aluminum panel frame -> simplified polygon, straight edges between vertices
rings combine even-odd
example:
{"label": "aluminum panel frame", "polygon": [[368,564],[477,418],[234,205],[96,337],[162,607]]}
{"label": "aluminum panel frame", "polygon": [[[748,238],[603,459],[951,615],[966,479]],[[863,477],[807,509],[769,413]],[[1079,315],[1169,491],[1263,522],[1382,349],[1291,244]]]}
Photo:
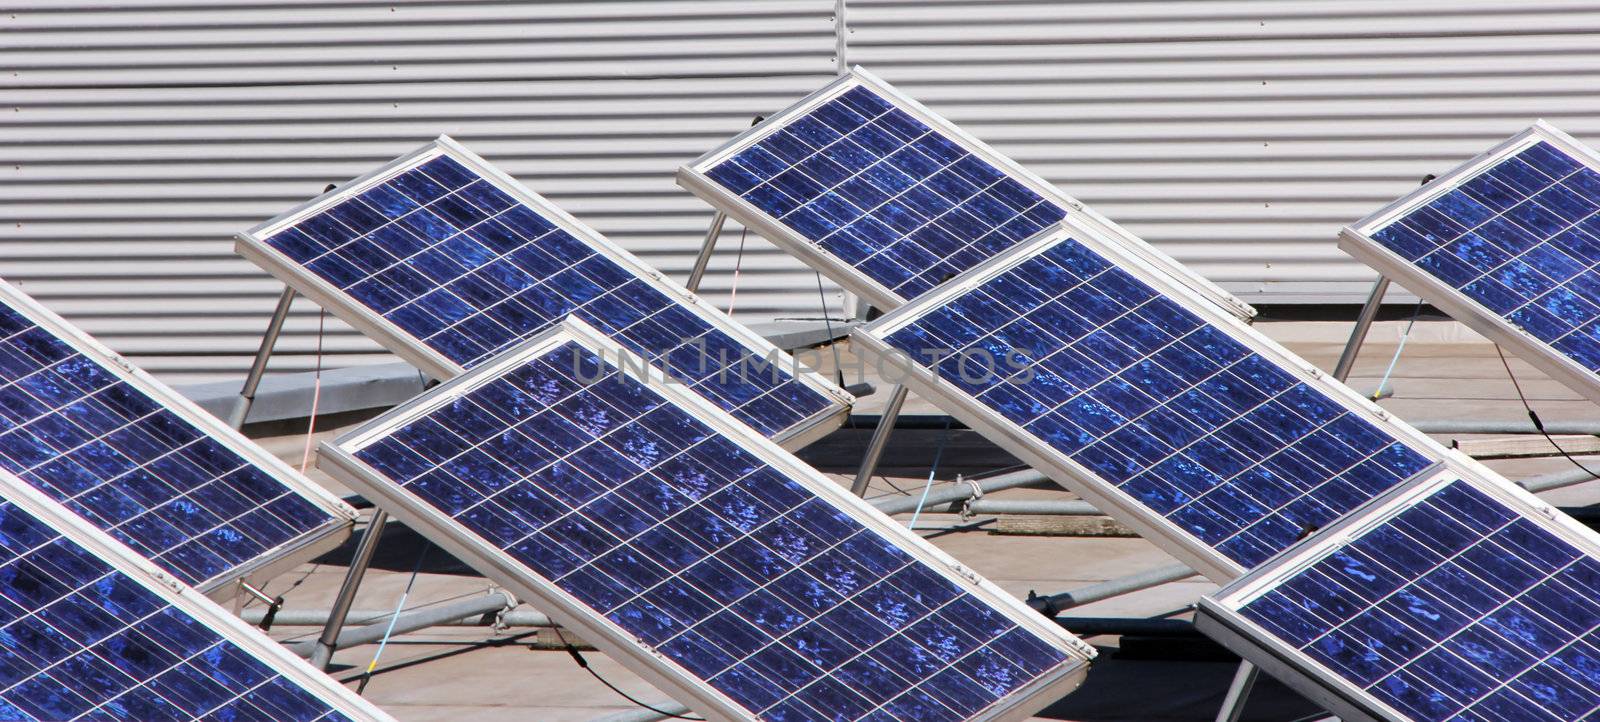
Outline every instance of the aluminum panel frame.
{"label": "aluminum panel frame", "polygon": [[801,382],[834,401],[829,407],[795,424],[775,437],[788,449],[798,449],[816,441],[843,424],[855,399],[823,375],[795,363],[792,356],[625,250],[452,139],[445,135],[333,190],[326,192],[236,236],[234,251],[428,375],[438,380],[450,380],[467,370],[430,347],[395,324],[357,302],[346,293],[307,270],[286,255],[271,247],[265,239],[282,229],[382,183],[396,175],[441,156],[449,156],[602,255],[635,274],[659,292],[678,301],[712,327],[722,331],[763,359],[776,352]]}
{"label": "aluminum panel frame", "polygon": [[679,185],[730,216],[880,310],[890,311],[914,299],[905,299],[710,179],[706,173],[713,167],[823,103],[858,86],[864,86],[891,102],[894,106],[955,141],[965,149],[1043,197],[1063,207],[1143,259],[1174,278],[1211,303],[1246,322],[1258,314],[1254,308],[1032,172],[858,65],[846,74],[677,170],[676,179]]}
{"label": "aluminum panel frame", "polygon": [[355,719],[373,722],[394,722],[393,717],[315,668],[261,631],[220,606],[217,600],[167,573],[146,558],[86,521],[10,472],[0,471],[0,497],[38,519],[110,566],[197,620],[226,640],[291,680],[312,691],[332,708]]}
{"label": "aluminum panel frame", "polygon": [[1453,190],[1482,171],[1541,141],[1550,143],[1596,171],[1600,171],[1600,154],[1541,119],[1532,126],[1350,226],[1340,230],[1338,245],[1340,249],[1496,343],[1508,348],[1516,355],[1591,401],[1600,405],[1600,374],[1581,365],[1529,333],[1375,241],[1372,236],[1379,228]]}
{"label": "aluminum panel frame", "polygon": [[1065,455],[972,398],[925,367],[907,359],[882,340],[927,312],[1067,239],[1074,239],[1219,329],[1250,350],[1278,364],[1285,371],[1353,413],[1436,460],[1444,457],[1448,449],[1229,313],[1222,313],[1210,302],[1129,253],[1115,240],[1103,237],[1095,228],[1079,224],[1070,216],[1064,222],[983,263],[911,303],[851,332],[852,343],[884,369],[902,373],[902,380],[920,395],[1017,457],[1111,515],[1212,581],[1225,584],[1249,571],[1206,545]]}
{"label": "aluminum panel frame", "polygon": [[1439,488],[1460,480],[1522,512],[1536,524],[1595,556],[1600,556],[1600,534],[1562,513],[1553,506],[1453,449],[1442,461],[1345,516],[1284,553],[1216,591],[1200,598],[1194,623],[1199,630],[1347,722],[1410,722],[1411,718],[1367,694],[1357,686],[1278,639],[1236,610],[1276,587],[1280,582],[1334,553],[1360,535],[1417,504]]}
{"label": "aluminum panel frame", "polygon": [[579,631],[596,647],[710,720],[752,720],[739,705],[578,600],[397,485],[354,455],[408,421],[423,415],[495,378],[498,374],[573,341],[608,359],[617,359],[620,372],[648,386],[670,402],[692,412],[723,437],[753,453],[813,493],[837,503],[840,508],[873,531],[906,542],[900,547],[969,592],[1015,612],[1017,621],[1081,662],[1026,686],[972,719],[999,722],[1018,722],[1080,686],[1095,650],[973,571],[822,475],[773,441],[758,434],[706,399],[665,378],[662,372],[578,318],[568,317],[558,326],[396,408],[333,441],[321,442],[318,466],[380,506],[487,577],[493,579],[564,626]]}
{"label": "aluminum panel frame", "polygon": [[262,469],[287,488],[298,493],[332,517],[327,524],[308,532],[229,572],[195,586],[213,598],[224,599],[237,593],[236,582],[246,582],[257,586],[305,561],[338,547],[351,532],[358,512],[325,488],[306,478],[290,466],[229,426],[9,283],[0,280],[0,302],[18,311],[32,322],[68,344],[77,352],[94,361],[119,380],[129,384],[244,459]]}

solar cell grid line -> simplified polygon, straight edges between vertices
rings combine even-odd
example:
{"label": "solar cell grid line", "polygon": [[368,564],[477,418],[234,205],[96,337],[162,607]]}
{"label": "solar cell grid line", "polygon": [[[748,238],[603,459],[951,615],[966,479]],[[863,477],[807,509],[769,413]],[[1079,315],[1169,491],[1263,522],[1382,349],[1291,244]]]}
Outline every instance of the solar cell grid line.
{"label": "solar cell grid line", "polygon": [[1591,530],[1523,490],[1461,457],[1375,501],[1295,550],[1201,600],[1196,624],[1205,632],[1343,719],[1406,722],[1550,722],[1593,718],[1600,708],[1600,538]]}
{"label": "solar cell grid line", "polygon": [[800,448],[843,422],[854,399],[824,376],[796,364],[790,356],[447,137],[441,137],[423,147],[238,236],[236,251],[434,378],[449,379],[557,323],[571,312],[613,335],[637,352],[656,359],[747,423],[790,448]]}
{"label": "solar cell grid line", "polygon": [[0,670],[0,719],[57,722],[69,720],[120,719],[159,722],[200,719],[245,722],[392,722],[392,718],[298,658],[209,599],[78,517],[11,473],[0,471]]}
{"label": "solar cell grid line", "polygon": [[940,289],[853,332],[851,342],[889,378],[900,377],[918,393],[1050,477],[1077,492],[1206,576],[1221,583],[1236,577],[1350,510],[1428,467],[1445,449],[1248,326],[1204,303],[1101,236],[1069,218],[1064,225],[1041,234]]}
{"label": "solar cell grid line", "polygon": [[323,446],[322,466],[461,559],[516,593],[696,711],[717,720],[902,720],[1021,719],[1079,685],[1092,649],[680,384],[664,383],[661,373],[577,318]]}
{"label": "solar cell grid line", "polygon": [[349,532],[356,514],[348,505],[9,284],[0,282],[0,469],[16,475],[150,559],[183,582],[219,596],[233,593],[235,579],[265,579],[338,545]]}
{"label": "solar cell grid line", "polygon": [[1600,403],[1600,219],[1600,154],[1541,120],[1524,131],[1342,231],[1339,247],[1596,403]]}
{"label": "solar cell grid line", "polygon": [[1248,320],[1255,309],[1077,201],[859,66],[830,84],[678,170],[679,184],[882,310],[893,309],[1070,215],[1094,226],[1224,310]]}

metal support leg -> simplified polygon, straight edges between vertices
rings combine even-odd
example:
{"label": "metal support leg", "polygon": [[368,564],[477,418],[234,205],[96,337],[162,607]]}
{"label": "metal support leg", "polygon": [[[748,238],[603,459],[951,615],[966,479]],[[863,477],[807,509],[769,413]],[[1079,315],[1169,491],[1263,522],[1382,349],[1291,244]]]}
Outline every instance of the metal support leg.
{"label": "metal support leg", "polygon": [[292,287],[285,286],[273,315],[263,336],[257,352],[240,392],[239,396],[229,414],[227,422],[232,428],[239,429],[243,426],[252,404],[258,388],[292,305],[296,293]]}
{"label": "metal support leg", "polygon": [[387,513],[381,509],[376,509],[358,544],[346,576],[342,583],[326,624],[310,657],[311,664],[320,670],[326,670],[337,645],[345,621],[388,519]]}
{"label": "metal support leg", "polygon": [[1258,675],[1258,670],[1251,662],[1242,660],[1216,718],[1216,722],[1237,722],[1241,718],[1250,693]]}
{"label": "metal support leg", "polygon": [[1342,382],[1347,380],[1360,349],[1380,309],[1383,298],[1390,284],[1390,279],[1380,275],[1373,287],[1366,302],[1359,315],[1349,340],[1339,359],[1333,374],[1334,378]]}
{"label": "metal support leg", "polygon": [[697,292],[702,280],[716,245],[728,218],[726,214],[719,210],[714,215],[694,265],[691,271],[686,285],[689,290]]}
{"label": "metal support leg", "polygon": [[908,394],[908,388],[903,385],[897,385],[892,389],[890,397],[871,438],[851,487],[851,493],[857,496],[864,496],[872,476],[874,475],[881,456],[885,449],[894,426]]}

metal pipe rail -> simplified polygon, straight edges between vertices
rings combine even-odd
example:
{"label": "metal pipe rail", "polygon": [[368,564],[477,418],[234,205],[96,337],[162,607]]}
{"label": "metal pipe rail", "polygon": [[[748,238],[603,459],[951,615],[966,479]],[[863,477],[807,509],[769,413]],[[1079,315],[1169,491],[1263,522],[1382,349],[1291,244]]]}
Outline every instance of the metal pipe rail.
{"label": "metal pipe rail", "polygon": [[[480,618],[514,608],[519,601],[507,591],[495,591],[485,596],[404,612],[393,618],[382,621],[340,631],[332,648],[343,649],[377,642],[387,635],[398,635],[430,627],[459,622],[470,617]],[[299,640],[285,643],[286,647],[300,656],[309,657],[318,647],[318,640]],[[324,623],[332,615],[323,615]]]}

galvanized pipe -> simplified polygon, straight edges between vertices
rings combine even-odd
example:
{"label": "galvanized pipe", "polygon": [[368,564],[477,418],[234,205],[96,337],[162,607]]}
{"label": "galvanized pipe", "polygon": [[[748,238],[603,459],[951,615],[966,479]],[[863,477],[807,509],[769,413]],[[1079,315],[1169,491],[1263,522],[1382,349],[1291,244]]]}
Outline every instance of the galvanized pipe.
{"label": "galvanized pipe", "polygon": [[1258,676],[1258,669],[1250,662],[1242,659],[1216,718],[1216,722],[1238,722],[1242,715],[1252,689]]}
{"label": "galvanized pipe", "polygon": [[864,453],[851,487],[851,493],[857,496],[864,496],[893,431],[895,421],[898,417],[908,395],[908,388],[902,384],[896,384],[892,390],[883,412]]}
{"label": "galvanized pipe", "polygon": [[[1482,420],[1440,419],[1411,421],[1412,426],[1425,433],[1434,434],[1478,434],[1491,435],[1514,434],[1539,434],[1539,429],[1529,420]],[[1600,421],[1581,420],[1577,421],[1543,421],[1544,432],[1554,435],[1600,435]]]}
{"label": "galvanized pipe", "polygon": [[717,210],[714,215],[698,255],[692,268],[686,284],[688,290],[697,292],[728,217],[724,212]]}
{"label": "galvanized pipe", "polygon": [[[929,491],[924,508],[935,508],[940,505],[960,502],[973,497],[972,484],[976,484],[985,494],[1013,488],[1038,485],[1050,481],[1042,474],[1029,468],[983,479],[969,480],[963,483],[946,485]],[[917,508],[920,495],[911,495],[872,500],[872,505],[889,515],[912,512]]]}
{"label": "galvanized pipe", "polygon": [[[510,593],[497,591],[483,597],[479,597],[431,607],[426,607],[398,615],[391,620],[387,620],[363,626],[341,630],[333,647],[339,649],[374,643],[389,635],[398,635],[422,629],[459,621],[470,617],[481,617],[487,614],[493,614],[516,606],[518,602]],[[287,648],[303,656],[309,656],[321,648],[321,640],[304,640],[286,643]]]}
{"label": "galvanized pipe", "polygon": [[1597,477],[1583,469],[1573,468],[1528,478],[1517,483],[1533,494],[1588,482]]}
{"label": "galvanized pipe", "polygon": [[[971,501],[966,504],[966,509],[975,514],[1027,514],[1073,516],[1100,516],[1105,515],[1088,502],[1079,500],[1016,500],[980,499]],[[960,502],[951,505],[951,511],[958,511]]]}
{"label": "galvanized pipe", "polygon": [[[281,610],[275,619],[274,627],[322,627],[330,617],[330,610],[326,609]],[[506,627],[547,628],[558,626],[548,616],[533,610],[520,608],[508,611],[499,617],[499,623]],[[393,614],[395,610],[363,609],[351,611],[346,618],[346,626],[360,626],[386,623]],[[481,613],[465,615],[457,619],[442,621],[434,626],[463,627],[482,627],[488,625]],[[257,607],[243,610],[239,616],[249,624],[258,624],[265,615],[265,609]]]}
{"label": "galvanized pipe", "polygon": [[1052,616],[1058,611],[1188,578],[1197,573],[1184,564],[1172,564],[1119,578],[1088,585],[1078,589],[1045,597],[1034,597],[1029,599],[1029,605]]}
{"label": "galvanized pipe", "polygon": [[233,429],[240,429],[245,422],[269,361],[287,318],[296,294],[294,289],[286,285],[267,327],[240,392],[227,418],[227,422]]}

